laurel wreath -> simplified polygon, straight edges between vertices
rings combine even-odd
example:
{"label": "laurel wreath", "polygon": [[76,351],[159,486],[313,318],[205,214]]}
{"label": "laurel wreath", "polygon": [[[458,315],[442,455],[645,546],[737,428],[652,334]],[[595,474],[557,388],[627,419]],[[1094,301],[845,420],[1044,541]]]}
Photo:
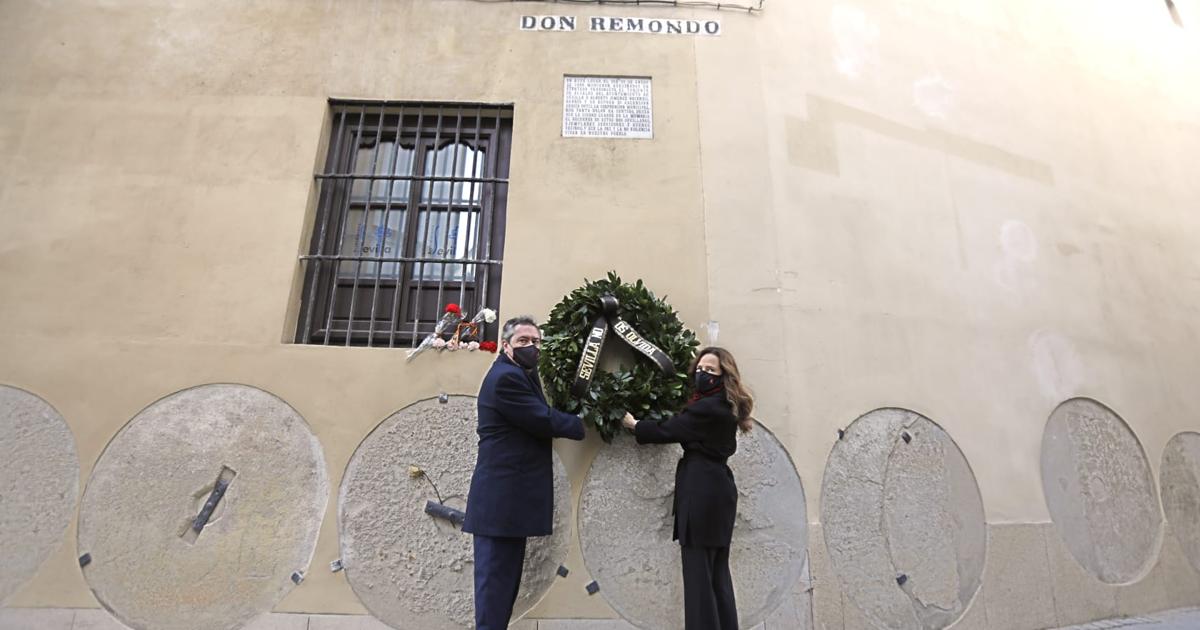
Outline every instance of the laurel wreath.
{"label": "laurel wreath", "polygon": [[[589,281],[567,295],[554,307],[542,329],[543,339],[540,368],[544,389],[557,408],[580,416],[598,431],[606,443],[621,429],[621,419],[627,410],[640,420],[659,421],[670,417],[683,408],[689,391],[686,369],[699,345],[694,333],[683,325],[674,309],[663,299],[657,297],[639,280],[632,284],[622,282],[615,272],[610,271],[604,279]],[[613,294],[619,301],[621,317],[669,356],[676,371],[672,376],[664,375],[653,362],[639,355],[635,356],[631,366],[621,366],[613,372],[599,371],[584,396],[574,397],[570,393],[584,343],[593,321],[602,314],[600,297]],[[622,342],[610,337],[604,350]]]}

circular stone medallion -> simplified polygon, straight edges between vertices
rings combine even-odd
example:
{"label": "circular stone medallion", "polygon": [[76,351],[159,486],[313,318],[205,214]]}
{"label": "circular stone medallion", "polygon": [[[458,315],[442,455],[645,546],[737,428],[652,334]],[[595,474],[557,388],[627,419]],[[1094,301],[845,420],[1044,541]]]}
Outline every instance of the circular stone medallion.
{"label": "circular stone medallion", "polygon": [[298,582],[311,561],[330,488],[320,445],[301,416],[285,402],[262,390],[240,384],[203,385],[170,395],[145,408],[114,437],[95,466],[82,498],[77,549],[91,559],[81,570],[98,600],[125,624],[139,630],[234,629],[271,608]]}
{"label": "circular stone medallion", "polygon": [[1135,581],[1149,568],[1157,549],[1162,526],[1159,501],[1149,464],[1138,440],[1126,423],[1113,411],[1097,401],[1085,398],[1075,398],[1063,402],[1054,410],[1046,424],[1042,441],[1041,464],[1042,486],[1051,517],[1060,536],[1076,561],[1104,583],[1117,584]]}
{"label": "circular stone medallion", "polygon": [[48,556],[59,547],[74,510],[79,484],[79,463],[73,436],[64,419],[44,400],[23,390],[0,385],[0,557],[5,565],[0,570],[0,606],[31,578]]}
{"label": "circular stone medallion", "polygon": [[1163,462],[1159,472],[1160,484],[1163,488],[1163,510],[1174,534],[1193,569],[1200,572],[1200,433],[1189,432],[1179,433],[1167,443],[1163,453]]}
{"label": "circular stone medallion", "polygon": [[1191,565],[1195,570],[1200,571],[1200,434],[1193,432],[1183,432],[1172,437],[1164,450],[1160,470],[1161,493],[1164,511],[1171,530],[1181,546]]}
{"label": "circular stone medallion", "polygon": [[951,625],[964,613],[980,585],[986,550],[986,528],[982,500],[972,472],[963,454],[945,431],[924,416],[904,409],[888,408],[871,411],[853,422],[832,450],[825,469],[822,490],[821,522],[831,563],[847,595],[874,628],[939,629]]}
{"label": "circular stone medallion", "polygon": [[[342,559],[349,582],[363,605],[379,620],[401,630],[455,630],[473,627],[473,537],[450,522],[425,513],[427,501],[464,511],[477,455],[477,398],[455,395],[442,404],[436,398],[418,402],[385,419],[358,447],[349,464],[339,492],[339,530]],[[550,588],[569,545],[570,487],[563,464],[554,453],[554,535],[528,538],[521,588],[514,607],[514,620],[528,612]]]}
{"label": "circular stone medallion", "polygon": [[[676,445],[637,445],[633,437],[620,433],[611,444],[603,446],[592,464],[583,487],[578,518],[584,562],[608,603],[628,622],[647,630],[683,629],[683,600],[679,544],[672,541],[674,472],[682,450]],[[750,433],[739,435],[737,452],[729,461],[739,492],[737,517],[730,552],[730,565],[736,592],[740,626],[747,629],[760,623],[783,601],[802,574],[807,548],[807,523],[805,497],[799,476],[785,449],[769,431],[757,424]]]}

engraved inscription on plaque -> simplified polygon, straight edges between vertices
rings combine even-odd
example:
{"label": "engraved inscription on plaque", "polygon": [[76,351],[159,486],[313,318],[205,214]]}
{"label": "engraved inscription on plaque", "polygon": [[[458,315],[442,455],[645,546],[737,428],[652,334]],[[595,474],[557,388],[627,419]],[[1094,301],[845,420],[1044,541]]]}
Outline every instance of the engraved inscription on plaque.
{"label": "engraved inscription on plaque", "polygon": [[564,77],[563,137],[618,138],[653,138],[651,79],[634,77],[568,76]]}

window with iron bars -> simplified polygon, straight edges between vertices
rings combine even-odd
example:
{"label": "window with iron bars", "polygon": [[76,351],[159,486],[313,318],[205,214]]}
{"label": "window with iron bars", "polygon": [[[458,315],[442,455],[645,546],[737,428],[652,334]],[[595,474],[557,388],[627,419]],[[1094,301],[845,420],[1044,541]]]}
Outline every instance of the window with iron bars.
{"label": "window with iron bars", "polygon": [[[415,345],[433,330],[448,303],[458,304],[468,319],[482,308],[498,309],[513,112],[512,105],[331,100],[331,134],[325,168],[316,174],[318,205],[309,254],[302,256],[304,285],[296,343],[394,347]],[[494,323],[482,330],[483,339],[495,339]]]}

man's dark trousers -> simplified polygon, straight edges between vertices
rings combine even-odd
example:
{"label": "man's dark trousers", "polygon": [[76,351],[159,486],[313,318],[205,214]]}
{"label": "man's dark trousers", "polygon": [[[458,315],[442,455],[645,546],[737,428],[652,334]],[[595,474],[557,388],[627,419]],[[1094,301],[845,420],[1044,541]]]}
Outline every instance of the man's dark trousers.
{"label": "man's dark trousers", "polygon": [[505,630],[511,616],[521,577],[526,537],[551,535],[553,531],[554,485],[552,440],[557,437],[580,440],[585,436],[580,417],[553,410],[547,403],[535,374],[526,371],[502,354],[496,360],[481,386],[478,398],[478,420],[479,450],[469,492],[463,532],[474,535],[476,630]]}
{"label": "man's dark trousers", "polygon": [[474,535],[475,604],[476,630],[505,630],[512,615],[513,606],[519,590],[526,545],[526,538]]}

